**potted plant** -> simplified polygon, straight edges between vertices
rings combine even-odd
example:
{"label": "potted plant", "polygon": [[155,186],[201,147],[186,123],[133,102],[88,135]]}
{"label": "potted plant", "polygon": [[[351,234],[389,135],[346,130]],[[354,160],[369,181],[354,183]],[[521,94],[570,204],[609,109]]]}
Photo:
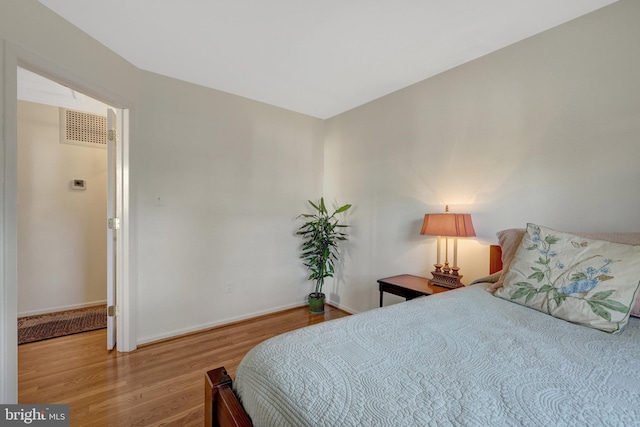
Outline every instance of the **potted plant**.
{"label": "potted plant", "polygon": [[307,280],[315,281],[314,292],[309,294],[309,309],[311,313],[316,314],[324,313],[324,300],[325,296],[322,292],[325,277],[333,277],[335,270],[334,263],[337,259],[339,241],[347,240],[347,234],[343,231],[348,225],[340,224],[336,215],[348,210],[352,205],[348,204],[336,209],[330,216],[325,206],[323,198],[317,203],[309,202],[316,212],[312,214],[302,214],[298,216],[306,221],[298,230],[296,234],[302,236],[303,241],[301,258],[304,260],[304,264],[311,273]]}

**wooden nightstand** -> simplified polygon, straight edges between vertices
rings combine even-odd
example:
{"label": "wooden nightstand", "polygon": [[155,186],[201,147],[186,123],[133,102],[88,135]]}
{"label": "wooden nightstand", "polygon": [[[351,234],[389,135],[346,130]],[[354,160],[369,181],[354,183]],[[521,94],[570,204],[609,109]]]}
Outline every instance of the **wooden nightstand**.
{"label": "wooden nightstand", "polygon": [[403,297],[408,300],[421,296],[430,295],[451,290],[451,289],[430,284],[430,280],[422,277],[405,274],[377,280],[378,281],[380,294],[380,307],[383,307],[383,292],[387,292],[393,294]]}

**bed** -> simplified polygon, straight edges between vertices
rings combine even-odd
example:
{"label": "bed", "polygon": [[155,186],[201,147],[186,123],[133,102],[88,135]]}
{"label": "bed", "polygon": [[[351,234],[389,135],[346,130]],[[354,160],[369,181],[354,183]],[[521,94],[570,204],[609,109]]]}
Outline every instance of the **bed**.
{"label": "bed", "polygon": [[[504,269],[467,287],[409,301],[308,327],[273,338],[257,346],[247,354],[236,371],[234,383],[222,367],[209,371],[205,377],[205,407],[207,425],[260,426],[447,426],[537,426],[541,425],[588,426],[609,425],[640,426],[640,318],[630,316],[640,282],[631,293],[629,309],[625,315],[611,298],[619,294],[608,290],[589,294],[589,307],[609,307],[609,316],[618,329],[607,331],[562,319],[560,314],[522,305],[551,294],[562,308],[568,304],[566,295],[549,291],[536,293],[527,288],[523,292],[522,279],[512,281]],[[492,268],[497,270],[504,263],[510,274],[516,275],[525,245],[537,256],[536,264],[543,260],[518,228],[519,241],[513,243],[513,235],[498,235],[503,248],[491,247]],[[573,245],[590,264],[583,269],[590,272],[597,258],[583,252],[597,246],[598,241],[569,234],[566,241],[567,252]],[[579,278],[581,261],[559,272],[559,281]],[[612,269],[607,257],[606,278],[609,287],[621,270]],[[554,238],[545,237],[540,245],[550,258],[547,241],[560,248],[562,243]],[[491,293],[508,293],[513,283],[519,283],[508,299]],[[638,254],[633,252],[629,258],[632,271]],[[599,312],[593,308],[589,313],[592,317]],[[624,262],[619,255],[614,262]]]}

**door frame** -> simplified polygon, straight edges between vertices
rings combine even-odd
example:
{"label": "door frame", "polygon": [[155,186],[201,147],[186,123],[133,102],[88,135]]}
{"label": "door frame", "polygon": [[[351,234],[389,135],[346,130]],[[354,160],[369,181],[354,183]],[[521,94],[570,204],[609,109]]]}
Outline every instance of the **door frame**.
{"label": "door frame", "polygon": [[118,352],[135,351],[137,339],[131,314],[135,311],[132,306],[134,293],[130,288],[130,232],[129,177],[130,171],[129,152],[130,132],[129,109],[133,102],[115,94],[95,83],[5,40],[0,46],[0,56],[2,60],[2,80],[0,84],[0,127],[0,199],[2,204],[0,211],[0,376],[0,403],[17,403],[18,397],[17,316],[17,110],[17,71],[18,65],[117,108],[121,119],[121,160],[122,186],[118,198],[122,205],[121,228],[117,232],[116,253],[118,257],[116,276],[116,292],[120,315],[116,321]]}
{"label": "door frame", "polygon": [[[128,277],[124,270],[129,263],[122,264],[126,248],[128,248],[128,206],[128,180],[125,184],[124,167],[128,162],[123,145],[124,141],[128,141],[129,117],[129,110],[109,106],[107,116],[114,114],[113,118],[107,118],[108,133],[114,127],[116,131],[115,141],[111,141],[108,136],[107,147],[108,188],[107,195],[107,218],[114,217],[120,219],[121,226],[109,230],[106,223],[105,228],[107,236],[107,306],[112,305],[119,307],[122,303],[118,296],[123,290],[123,286],[118,286]],[[122,332],[126,332],[125,325],[128,318],[119,314],[120,309],[116,308],[115,320],[109,316],[107,320],[107,351],[115,348],[119,351],[124,351],[120,346],[126,346],[125,342],[118,347],[118,343],[125,338]],[[127,219],[125,223],[125,214]]]}

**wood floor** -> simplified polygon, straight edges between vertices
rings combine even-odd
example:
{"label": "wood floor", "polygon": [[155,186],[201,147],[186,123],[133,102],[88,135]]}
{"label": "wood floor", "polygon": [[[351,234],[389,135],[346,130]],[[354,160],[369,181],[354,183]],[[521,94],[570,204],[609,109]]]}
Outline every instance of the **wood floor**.
{"label": "wood floor", "polygon": [[159,343],[144,346],[130,353],[106,352],[106,330],[101,330],[21,345],[18,349],[19,369],[19,403],[70,404],[71,427],[108,426],[203,426],[204,373],[214,367],[225,366],[232,378],[241,359],[252,347],[270,337],[298,328],[349,315],[328,305],[324,315],[310,315],[306,307],[299,308]]}

